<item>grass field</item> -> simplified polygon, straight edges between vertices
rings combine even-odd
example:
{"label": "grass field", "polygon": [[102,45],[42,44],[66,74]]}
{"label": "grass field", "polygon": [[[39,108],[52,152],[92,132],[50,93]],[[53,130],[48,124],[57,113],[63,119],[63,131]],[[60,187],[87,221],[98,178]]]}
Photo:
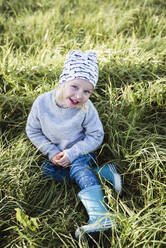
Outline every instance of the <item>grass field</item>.
{"label": "grass field", "polygon": [[[0,247],[5,248],[73,248],[77,247],[130,248],[166,248],[166,0],[94,0],[90,1],[86,0],[0,0],[0,143],[1,147],[0,158]],[[75,184],[59,183],[42,177],[40,166],[45,157],[35,149],[26,136],[25,131],[26,120],[32,104],[36,96],[55,87],[62,69],[66,53],[72,49],[93,50],[97,53],[100,71],[98,86],[91,98],[97,108],[105,129],[105,138],[103,144],[99,150],[98,164],[114,162],[122,175],[124,191],[123,197],[119,198],[115,193],[110,185],[102,183],[108,202],[108,206],[119,226],[119,230],[100,237],[96,244],[89,244],[86,240],[78,241],[74,239],[74,231],[79,226],[88,222],[88,218],[84,208],[77,196],[79,189]]]}

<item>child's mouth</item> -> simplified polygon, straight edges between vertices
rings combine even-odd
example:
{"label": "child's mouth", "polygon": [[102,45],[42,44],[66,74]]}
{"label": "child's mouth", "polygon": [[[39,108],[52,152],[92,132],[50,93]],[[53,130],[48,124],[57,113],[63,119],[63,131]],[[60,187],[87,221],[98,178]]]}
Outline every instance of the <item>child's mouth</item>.
{"label": "child's mouth", "polygon": [[77,105],[79,102],[70,98],[69,98],[71,103],[74,105]]}

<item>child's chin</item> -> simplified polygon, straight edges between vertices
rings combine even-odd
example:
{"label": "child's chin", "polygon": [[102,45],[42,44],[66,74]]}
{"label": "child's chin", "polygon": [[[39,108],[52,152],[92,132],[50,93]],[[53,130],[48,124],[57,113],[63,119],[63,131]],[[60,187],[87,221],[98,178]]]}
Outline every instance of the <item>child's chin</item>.
{"label": "child's chin", "polygon": [[77,104],[75,107],[79,109],[81,109],[83,106],[83,104]]}

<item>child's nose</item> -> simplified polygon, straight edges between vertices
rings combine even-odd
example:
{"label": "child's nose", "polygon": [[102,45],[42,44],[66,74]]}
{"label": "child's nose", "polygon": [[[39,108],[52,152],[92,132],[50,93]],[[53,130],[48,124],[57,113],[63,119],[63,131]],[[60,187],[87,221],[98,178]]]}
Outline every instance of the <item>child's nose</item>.
{"label": "child's nose", "polygon": [[80,99],[82,99],[83,94],[81,93],[83,92],[79,91],[77,93],[77,97],[78,101]]}

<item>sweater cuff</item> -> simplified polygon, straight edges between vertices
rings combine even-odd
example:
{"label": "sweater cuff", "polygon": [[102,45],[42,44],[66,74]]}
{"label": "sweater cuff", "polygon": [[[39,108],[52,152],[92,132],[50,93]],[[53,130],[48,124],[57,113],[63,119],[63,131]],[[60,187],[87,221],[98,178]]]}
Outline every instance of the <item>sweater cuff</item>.
{"label": "sweater cuff", "polygon": [[53,157],[59,153],[61,151],[57,151],[57,148],[56,150],[49,152],[48,157],[50,161],[51,161]]}
{"label": "sweater cuff", "polygon": [[77,157],[78,157],[82,154],[79,155],[75,153],[75,154],[70,150],[66,149],[68,150],[64,150],[64,151],[67,155],[68,159],[69,158],[71,164]]}

